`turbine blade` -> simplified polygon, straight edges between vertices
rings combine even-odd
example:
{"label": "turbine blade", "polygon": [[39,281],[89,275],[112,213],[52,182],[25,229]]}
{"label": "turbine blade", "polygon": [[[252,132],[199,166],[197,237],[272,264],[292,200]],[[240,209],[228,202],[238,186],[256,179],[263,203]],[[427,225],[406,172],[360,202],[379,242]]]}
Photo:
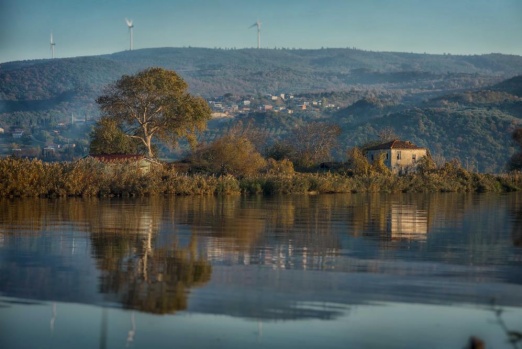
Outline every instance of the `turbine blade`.
{"label": "turbine blade", "polygon": [[249,27],[250,28],[257,27],[259,30],[261,26],[261,23],[258,19],[254,24]]}

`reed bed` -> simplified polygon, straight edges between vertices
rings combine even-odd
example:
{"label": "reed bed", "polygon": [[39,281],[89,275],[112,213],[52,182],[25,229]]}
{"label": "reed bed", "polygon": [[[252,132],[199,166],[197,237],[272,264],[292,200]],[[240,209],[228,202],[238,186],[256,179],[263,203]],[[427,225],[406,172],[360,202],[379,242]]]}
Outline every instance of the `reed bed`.
{"label": "reed bed", "polygon": [[118,197],[164,195],[217,195],[262,194],[266,195],[304,193],[410,192],[497,192],[518,191],[522,186],[522,174],[518,172],[495,175],[469,172],[457,166],[447,166],[437,169],[400,176],[391,174],[373,173],[366,175],[349,175],[341,173],[289,173],[277,174],[272,172],[244,177],[235,177],[230,175],[218,176],[207,174],[191,174],[180,172],[172,167],[157,166],[152,168],[150,172],[144,173],[127,163],[104,164],[92,158],[88,158],[73,162],[46,163],[39,160],[4,158],[0,160],[0,197]]}

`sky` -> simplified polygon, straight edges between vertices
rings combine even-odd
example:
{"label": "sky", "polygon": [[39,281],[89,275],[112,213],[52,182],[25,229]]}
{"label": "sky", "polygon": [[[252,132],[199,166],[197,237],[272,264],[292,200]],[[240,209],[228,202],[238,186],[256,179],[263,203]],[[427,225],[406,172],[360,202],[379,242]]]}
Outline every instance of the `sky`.
{"label": "sky", "polygon": [[257,21],[261,22],[261,48],[356,48],[365,50],[425,53],[475,54],[498,53],[522,55],[522,0],[0,0],[0,63],[11,61],[51,58],[50,33],[55,39],[55,58],[108,54],[129,49],[129,32],[124,18],[133,19],[134,49],[163,47],[251,48],[257,46],[257,30],[249,27]]}

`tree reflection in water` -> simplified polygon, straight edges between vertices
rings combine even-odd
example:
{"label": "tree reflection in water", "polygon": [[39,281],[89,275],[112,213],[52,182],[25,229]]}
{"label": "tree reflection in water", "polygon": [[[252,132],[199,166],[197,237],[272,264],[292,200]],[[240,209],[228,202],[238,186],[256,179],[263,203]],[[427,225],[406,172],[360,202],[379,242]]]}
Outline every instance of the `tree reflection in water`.
{"label": "tree reflection in water", "polygon": [[102,273],[100,280],[100,291],[122,304],[124,307],[157,314],[173,313],[177,311],[186,309],[188,289],[209,282],[212,270],[210,263],[201,257],[197,251],[197,237],[192,237],[188,246],[182,248],[176,241],[156,248],[154,242],[159,229],[158,217],[155,216],[160,210],[150,206],[132,205],[112,205],[103,207],[98,219],[93,225],[90,237],[94,256]]}
{"label": "tree reflection in water", "polygon": [[127,237],[99,238],[92,234],[93,245],[97,252],[99,264],[104,267],[101,279],[100,292],[112,295],[117,295],[117,300],[122,303],[125,307],[158,314],[172,313],[178,310],[186,309],[187,303],[187,291],[192,287],[201,285],[209,281],[212,269],[210,263],[200,258],[194,253],[192,248],[180,248],[173,246],[155,249],[151,248],[147,241],[132,249],[125,251],[119,251],[113,254],[117,249],[106,248],[102,247],[104,244],[119,243],[118,239]]}
{"label": "tree reflection in water", "polygon": [[511,197],[511,201],[509,206],[510,210],[511,217],[513,222],[511,235],[514,246],[518,247],[522,247],[522,197],[518,195]]}

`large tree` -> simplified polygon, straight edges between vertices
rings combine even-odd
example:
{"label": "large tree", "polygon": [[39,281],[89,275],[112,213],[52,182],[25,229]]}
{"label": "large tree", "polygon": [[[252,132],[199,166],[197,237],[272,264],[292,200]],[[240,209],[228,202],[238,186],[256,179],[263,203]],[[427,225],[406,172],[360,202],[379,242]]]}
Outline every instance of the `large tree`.
{"label": "large tree", "polygon": [[175,146],[180,138],[186,138],[192,146],[195,142],[197,132],[205,129],[207,122],[210,118],[211,111],[207,103],[203,98],[190,95],[187,90],[188,86],[186,82],[174,72],[160,68],[150,68],[131,76],[125,75],[108,87],[104,94],[97,99],[103,117],[114,120],[127,136],[138,140],[144,145],[149,157],[153,157],[153,137]]}

